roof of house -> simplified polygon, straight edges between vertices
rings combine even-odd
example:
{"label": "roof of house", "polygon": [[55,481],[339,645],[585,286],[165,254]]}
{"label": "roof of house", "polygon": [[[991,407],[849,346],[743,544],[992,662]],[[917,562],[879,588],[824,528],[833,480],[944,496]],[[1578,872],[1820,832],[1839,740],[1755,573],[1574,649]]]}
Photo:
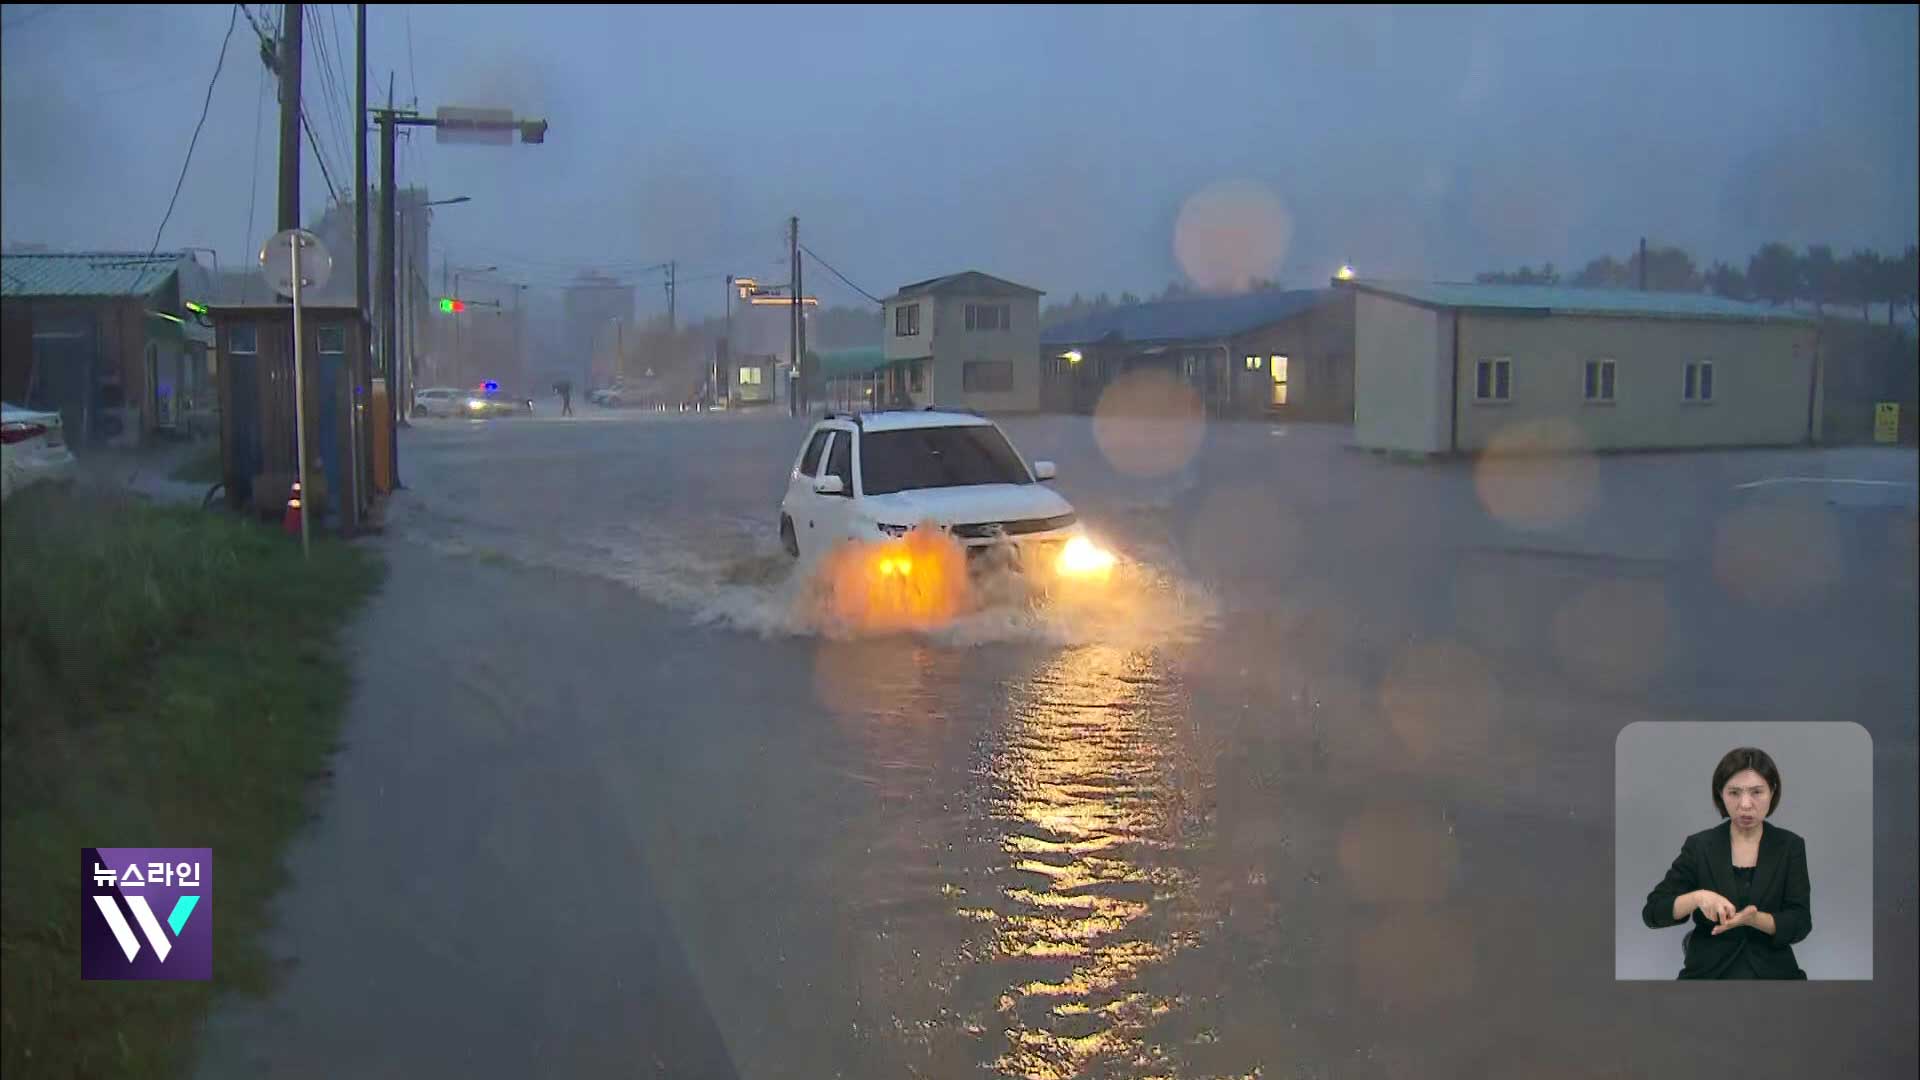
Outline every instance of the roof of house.
{"label": "roof of house", "polygon": [[0,296],[32,298],[54,297],[85,298],[137,297],[150,295],[165,285],[170,276],[176,275],[187,256],[180,252],[145,253],[129,252],[87,252],[79,253],[8,253],[0,256]]}
{"label": "roof of house", "polygon": [[1357,280],[1350,283],[1356,290],[1392,297],[1428,307],[1503,312],[1538,315],[1600,315],[1624,317],[1804,323],[1815,321],[1803,313],[1719,297],[1710,294],[1507,284]]}
{"label": "roof of house", "polygon": [[1203,296],[1125,305],[1100,311],[1042,330],[1041,343],[1050,346],[1086,344],[1110,340],[1125,342],[1217,341],[1287,319],[1337,298],[1332,289],[1266,290],[1227,296]]}
{"label": "roof of house", "polygon": [[971,270],[928,279],[901,286],[888,301],[914,295],[948,293],[960,293],[991,296],[1044,295],[1043,291],[980,272]]}

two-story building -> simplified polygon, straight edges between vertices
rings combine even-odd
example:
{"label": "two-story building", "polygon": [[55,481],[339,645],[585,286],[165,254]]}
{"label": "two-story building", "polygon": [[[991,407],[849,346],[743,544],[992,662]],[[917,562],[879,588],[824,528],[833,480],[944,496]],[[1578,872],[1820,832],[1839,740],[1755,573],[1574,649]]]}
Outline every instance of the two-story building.
{"label": "two-story building", "polygon": [[886,365],[904,377],[906,398],[916,407],[935,406],[973,409],[984,412],[1031,412],[1040,408],[1039,307],[1042,291],[976,271],[968,271],[905,285],[885,301],[884,354]]}

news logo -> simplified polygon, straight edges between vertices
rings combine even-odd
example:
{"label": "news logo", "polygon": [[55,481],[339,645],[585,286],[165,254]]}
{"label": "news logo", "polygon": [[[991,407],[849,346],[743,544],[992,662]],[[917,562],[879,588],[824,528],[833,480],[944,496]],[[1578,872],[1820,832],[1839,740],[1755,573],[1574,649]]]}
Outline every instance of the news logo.
{"label": "news logo", "polygon": [[82,848],[82,978],[88,980],[210,980],[212,976],[212,852],[206,848]]}

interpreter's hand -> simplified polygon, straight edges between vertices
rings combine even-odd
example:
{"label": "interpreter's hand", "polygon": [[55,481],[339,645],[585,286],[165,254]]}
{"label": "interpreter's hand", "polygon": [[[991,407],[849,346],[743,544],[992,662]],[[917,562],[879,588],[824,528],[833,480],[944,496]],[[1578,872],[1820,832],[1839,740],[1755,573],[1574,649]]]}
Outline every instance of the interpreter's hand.
{"label": "interpreter's hand", "polygon": [[1712,935],[1717,936],[1736,927],[1754,925],[1758,912],[1756,906],[1750,905],[1723,920],[1719,921],[1712,931]]}
{"label": "interpreter's hand", "polygon": [[[1725,897],[1710,890],[1702,889],[1695,892],[1696,910],[1716,924],[1723,924],[1738,913],[1735,905]],[[1715,934],[1720,931],[1716,927]]]}

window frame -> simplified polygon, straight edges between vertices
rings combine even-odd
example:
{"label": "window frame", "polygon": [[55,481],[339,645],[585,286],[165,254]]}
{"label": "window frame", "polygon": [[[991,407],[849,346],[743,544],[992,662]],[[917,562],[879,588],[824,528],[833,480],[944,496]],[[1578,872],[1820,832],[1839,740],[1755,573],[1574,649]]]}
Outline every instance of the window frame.
{"label": "window frame", "polygon": [[1616,404],[1618,383],[1616,358],[1611,357],[1594,357],[1585,361],[1583,368],[1583,399],[1586,405],[1609,406]]}
{"label": "window frame", "polygon": [[[810,435],[796,467],[798,475],[810,479],[817,477],[821,460],[826,456],[827,447],[834,429],[824,427],[818,429]],[[819,452],[814,454],[815,442],[819,443]],[[808,457],[811,453],[813,460],[809,468]]]}
{"label": "window frame", "polygon": [[[851,499],[855,497],[854,433],[851,429],[837,428],[828,430],[834,436],[823,455],[821,467],[825,475],[841,476],[843,481],[842,493],[830,497]],[[834,461],[844,445],[845,451],[844,474],[835,471]]]}
{"label": "window frame", "polygon": [[[962,390],[966,393],[1014,393],[1016,380],[1013,361],[1007,360],[998,360],[981,359],[964,361],[962,365]],[[1005,385],[979,386],[974,376],[976,370],[989,368],[1005,372]]]}
{"label": "window frame", "polygon": [[908,337],[919,336],[920,332],[919,301],[904,303],[895,306],[895,337]]}
{"label": "window frame", "polygon": [[1710,359],[1687,361],[1684,366],[1681,401],[1685,405],[1711,405],[1717,400],[1715,393],[1714,361]]}
{"label": "window frame", "polygon": [[[234,355],[258,355],[259,336],[257,323],[236,323],[228,328],[227,336],[228,352]],[[245,348],[241,347],[238,336],[242,331],[246,332],[249,340]]]}
{"label": "window frame", "polygon": [[[1490,356],[1481,358],[1476,361],[1473,386],[1474,396],[1473,400],[1476,405],[1509,405],[1513,399],[1513,364],[1511,356]],[[1504,369],[1505,375],[1505,394],[1501,395],[1502,386],[1501,373]],[[1481,372],[1486,374],[1485,394],[1482,391]]]}
{"label": "window frame", "polygon": [[1250,355],[1243,356],[1243,370],[1250,372],[1258,372],[1264,370],[1264,359],[1260,355]]}

